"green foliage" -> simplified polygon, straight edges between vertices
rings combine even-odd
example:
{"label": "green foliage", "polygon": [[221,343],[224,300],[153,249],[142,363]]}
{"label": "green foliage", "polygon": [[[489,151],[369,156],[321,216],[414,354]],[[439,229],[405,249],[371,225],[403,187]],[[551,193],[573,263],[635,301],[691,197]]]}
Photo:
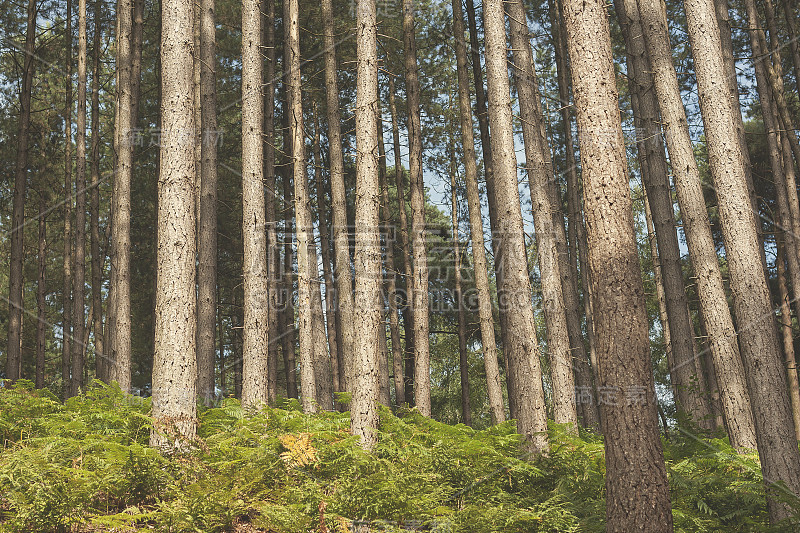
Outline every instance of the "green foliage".
{"label": "green foliage", "polygon": [[[353,521],[368,521],[393,532],[415,525],[448,532],[603,532],[605,467],[602,438],[589,433],[574,437],[555,424],[550,427],[552,445],[549,455],[533,458],[522,455],[513,421],[482,430],[432,421],[409,409],[395,415],[383,407],[377,445],[371,453],[364,452],[349,431],[348,413],[303,414],[294,401],[282,400],[281,407],[250,414],[231,398],[215,409],[200,408],[199,447],[190,454],[164,456],[148,446],[150,428],[149,401],[125,395],[116,387],[96,383],[86,392],[62,405],[45,390],[35,391],[27,381],[13,387],[0,389],[0,428],[4,444],[0,456],[0,532],[137,531],[223,532],[247,523],[248,531],[299,532],[318,530],[321,519],[332,532],[352,531]],[[737,455],[724,440],[684,437],[664,443],[677,531],[767,531],[761,474],[755,455]]]}

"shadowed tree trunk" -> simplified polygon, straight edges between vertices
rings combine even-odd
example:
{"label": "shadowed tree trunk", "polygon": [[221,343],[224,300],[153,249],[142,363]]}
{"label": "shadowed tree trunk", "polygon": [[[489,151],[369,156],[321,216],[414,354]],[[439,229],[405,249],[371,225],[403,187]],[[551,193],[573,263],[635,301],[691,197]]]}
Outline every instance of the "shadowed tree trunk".
{"label": "shadowed tree trunk", "polygon": [[162,122],[158,192],[158,225],[157,284],[155,310],[155,347],[153,369],[152,415],[155,421],[150,440],[151,445],[170,451],[187,450],[196,432],[196,295],[195,142],[194,105],[192,92],[185,89],[191,86],[193,75],[193,52],[192,25],[185,22],[192,18],[192,3],[187,0],[165,0],[162,6],[161,76],[163,101],[171,104],[162,106],[161,115]]}
{"label": "shadowed tree trunk", "polygon": [[489,115],[496,206],[503,206],[497,217],[497,227],[493,228],[496,238],[500,240],[495,260],[501,270],[498,288],[498,301],[506,310],[507,335],[504,341],[504,351],[510,375],[514,378],[513,390],[518,432],[523,436],[525,449],[533,454],[547,451],[547,423],[537,338],[535,328],[518,187],[512,127],[512,113],[506,62],[506,40],[503,4],[498,0],[491,0],[484,4]]}
{"label": "shadowed tree trunk", "polygon": [[778,240],[776,262],[779,291],[780,327],[783,344],[785,365],[787,370],[789,389],[796,440],[800,440],[800,385],[798,377],[793,340],[792,322],[786,278],[786,268],[784,263],[785,249],[782,238]]}
{"label": "shadowed tree trunk", "polygon": [[46,313],[46,268],[47,260],[46,256],[47,250],[46,213],[47,208],[44,194],[40,191],[39,196],[38,225],[37,281],[37,312],[36,335],[35,382],[36,389],[44,388],[45,371],[46,331],[47,320]]}
{"label": "shadowed tree trunk", "polygon": [[800,46],[797,41],[798,32],[797,27],[797,21],[796,4],[794,7],[790,0],[780,0],[785,16],[786,27],[789,39],[789,43],[792,56],[792,62],[794,70],[795,84],[796,89],[800,94]]}
{"label": "shadowed tree trunk", "polygon": [[357,96],[355,112],[356,126],[356,216],[355,291],[355,316],[359,316],[359,326],[356,330],[355,343],[357,349],[354,360],[355,378],[351,408],[351,432],[360,438],[361,445],[370,450],[376,444],[379,419],[377,406],[379,390],[378,333],[383,324],[380,297],[381,263],[381,250],[379,230],[379,184],[377,140],[378,94],[377,80],[378,74],[376,9],[374,0],[358,0],[356,5],[357,51]]}
{"label": "shadowed tree trunk", "polygon": [[341,123],[335,53],[336,37],[335,31],[332,0],[321,0],[324,38],[324,50],[325,65],[324,69],[327,113],[330,168],[332,218],[332,236],[334,248],[334,279],[336,286],[337,312],[340,317],[340,344],[339,348],[344,364],[344,372],[340,381],[340,390],[352,391],[351,360],[355,353],[354,339],[356,327],[354,315],[353,284],[349,246],[346,194],[344,178],[344,163],[342,151]]}
{"label": "shadowed tree trunk", "polygon": [[200,6],[200,90],[201,124],[200,147],[201,151],[199,197],[198,250],[198,315],[197,334],[198,393],[208,404],[215,396],[215,330],[217,307],[217,147],[218,139],[216,109],[216,72],[215,0],[202,0]]}
{"label": "shadowed tree trunk", "polygon": [[262,180],[263,164],[263,102],[261,92],[262,76],[260,0],[247,0],[242,7],[242,167],[243,229],[244,255],[243,259],[244,291],[243,309],[242,406],[259,408],[267,402],[268,345],[267,302],[267,247],[265,227],[265,200]]}
{"label": "shadowed tree trunk", "polygon": [[101,138],[99,108],[101,38],[102,34],[101,19],[101,10],[102,4],[101,0],[96,0],[93,17],[94,25],[93,48],[91,115],[91,154],[90,233],[92,305],[95,310],[93,317],[94,345],[96,372],[96,377],[104,382],[108,380],[109,365],[105,352],[105,338],[103,334],[102,285],[104,257],[100,254],[99,205],[100,158],[100,142]]}
{"label": "shadowed tree trunk", "polygon": [[474,133],[470,103],[469,79],[466,44],[463,37],[465,32],[461,0],[454,0],[452,4],[453,10],[453,32],[456,37],[455,42],[457,65],[459,112],[464,154],[465,180],[472,246],[473,268],[478,299],[478,310],[484,363],[487,379],[487,390],[493,423],[497,424],[505,420],[505,411],[497,355],[492,308],[492,302],[488,276],[483,227],[483,223],[478,186],[478,172],[474,144]]}
{"label": "shadowed tree trunk", "polygon": [[627,165],[614,74],[610,32],[603,3],[598,0],[564,0],[564,11],[583,167],[589,266],[592,274],[600,385],[611,395],[604,404],[602,420],[606,454],[606,530],[610,532],[651,531],[673,531],[669,489],[658,427],[657,408],[652,373],[645,301],[633,224],[632,204],[628,182]]}
{"label": "shadowed tree trunk", "polygon": [[739,144],[730,140],[738,137],[734,115],[738,112],[727,97],[725,88],[717,82],[725,77],[719,35],[713,5],[711,0],[685,0],[688,30],[694,58],[700,103],[707,141],[711,171],[717,195],[736,317],[743,330],[739,338],[753,410],[759,454],[768,495],[767,504],[771,523],[775,523],[791,515],[790,507],[775,499],[778,489],[772,484],[783,481],[790,494],[800,495],[800,453],[796,445],[786,382],[781,366],[776,332],[772,319],[772,311],[769,293],[759,258],[760,254],[755,215],[750,208],[746,180],[746,161]]}
{"label": "shadowed tree trunk", "polygon": [[638,3],[661,113],[661,119],[674,177],[676,191],[691,262],[696,276],[699,299],[719,386],[731,443],[737,450],[754,449],[756,443],[755,430],[745,376],[732,319],[727,301],[705,204],[698,167],[695,159],[685,111],[681,98],[677,76],[673,63],[667,28],[665,3],[659,1]]}
{"label": "shadowed tree trunk", "polygon": [[[64,119],[65,123],[65,144],[64,165],[65,169],[64,190],[63,272],[64,277],[62,301],[62,379],[63,393],[65,398],[70,396],[71,388],[72,312],[73,308],[72,301],[72,204],[73,200],[72,185],[72,114],[73,102],[72,24],[72,0],[67,0],[66,8],[67,12],[65,28],[67,77],[66,81]],[[12,342],[12,331],[9,329],[9,342],[8,361],[14,360],[14,350],[19,340]],[[14,233],[12,233],[12,258],[9,281],[13,284],[15,277],[14,247],[13,242]],[[117,40],[122,31],[123,17],[117,16]],[[10,309],[9,326],[15,321],[13,304]],[[117,68],[117,87],[122,83],[121,68]],[[13,301],[15,293],[12,287],[8,298]],[[117,64],[121,66],[119,46]],[[18,160],[22,152],[18,150]],[[21,315],[19,325],[21,329]]]}
{"label": "shadowed tree trunk", "polygon": [[428,278],[422,150],[422,137],[420,113],[420,86],[418,70],[414,23],[414,0],[403,0],[403,20],[404,60],[408,114],[409,160],[409,180],[411,199],[411,248],[413,269],[412,274],[413,284],[412,301],[414,332],[414,395],[415,405],[423,416],[431,416],[428,288]]}
{"label": "shadowed tree trunk", "polygon": [[[20,93],[20,109],[15,170],[11,238],[11,250],[9,280],[9,311],[7,356],[5,373],[7,379],[16,380],[21,377],[21,366],[22,362],[21,351],[23,296],[23,253],[24,208],[26,198],[29,134],[31,111],[31,95],[34,69],[33,65],[35,44],[36,22],[36,0],[29,0],[27,6],[27,15],[26,36],[24,53],[22,85]],[[68,66],[72,63],[68,55]],[[70,104],[71,96],[66,100]],[[68,305],[65,300],[65,310]],[[70,33],[67,38],[71,41]],[[65,323],[69,323],[65,316]]]}

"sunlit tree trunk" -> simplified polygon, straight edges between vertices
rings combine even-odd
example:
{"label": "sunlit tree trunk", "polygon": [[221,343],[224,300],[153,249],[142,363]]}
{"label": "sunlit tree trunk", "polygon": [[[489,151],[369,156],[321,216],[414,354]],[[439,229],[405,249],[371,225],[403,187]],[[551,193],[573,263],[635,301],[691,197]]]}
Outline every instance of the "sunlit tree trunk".
{"label": "sunlit tree trunk", "polygon": [[193,57],[192,20],[192,3],[187,0],[166,0],[162,6],[161,78],[163,102],[170,102],[161,108],[161,124],[160,171],[158,187],[158,228],[157,281],[155,311],[155,347],[153,367],[152,414],[155,421],[150,440],[151,445],[167,450],[187,449],[196,432],[196,295],[195,142],[194,105],[192,92],[185,89],[193,83]]}
{"label": "sunlit tree trunk", "polygon": [[698,167],[695,158],[670,47],[664,1],[638,3],[661,113],[661,117],[691,262],[696,277],[700,303],[719,386],[731,443],[738,450],[754,449],[756,443],[755,430],[744,371],[732,319],[728,305],[705,204]]}
{"label": "sunlit tree trunk", "polygon": [[784,482],[791,494],[800,495],[800,453],[796,445],[786,382],[781,366],[776,331],[772,319],[772,311],[768,288],[759,259],[760,251],[755,228],[757,219],[750,208],[746,180],[746,162],[739,144],[730,140],[738,138],[734,114],[738,112],[726,96],[725,88],[717,82],[725,76],[717,27],[712,0],[684,0],[687,22],[694,61],[712,176],[716,190],[737,321],[745,330],[739,337],[755,421],[758,449],[768,493],[767,504],[771,522],[775,523],[791,514],[790,508],[773,497],[778,495],[773,483]]}
{"label": "sunlit tree trunk", "polygon": [[383,323],[380,298],[381,262],[381,250],[379,230],[379,188],[377,138],[378,96],[377,84],[378,72],[376,8],[374,0],[358,0],[356,6],[357,55],[356,132],[356,216],[355,291],[355,315],[359,317],[359,326],[356,330],[355,343],[357,350],[354,355],[355,380],[351,405],[351,429],[353,434],[358,436],[362,445],[369,450],[377,442],[378,414],[377,406],[379,390],[378,332]]}

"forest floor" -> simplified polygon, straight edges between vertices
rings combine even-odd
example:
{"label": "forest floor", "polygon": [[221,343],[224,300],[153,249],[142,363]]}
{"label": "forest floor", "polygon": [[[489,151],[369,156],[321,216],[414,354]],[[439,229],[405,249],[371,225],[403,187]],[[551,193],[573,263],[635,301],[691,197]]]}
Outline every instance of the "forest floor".
{"label": "forest floor", "polygon": [[[200,407],[198,436],[190,452],[165,456],[147,445],[151,426],[149,399],[127,396],[115,387],[96,383],[85,393],[63,403],[46,390],[35,391],[28,381],[0,391],[0,532],[120,532],[147,531],[211,533],[416,531],[459,532],[604,532],[604,456],[602,438],[589,432],[573,437],[554,424],[551,428],[551,450],[547,456],[525,458],[512,422],[477,431],[463,425],[451,426],[422,417],[414,409],[396,413],[382,407],[378,443],[372,453],[364,452],[350,433],[348,413],[302,414],[296,401],[282,401],[282,408],[268,408],[256,414],[245,413],[236,400],[226,400],[217,408]],[[761,474],[756,455],[737,455],[725,439],[674,431],[663,441],[670,484],[676,531],[792,531],[767,527]]]}

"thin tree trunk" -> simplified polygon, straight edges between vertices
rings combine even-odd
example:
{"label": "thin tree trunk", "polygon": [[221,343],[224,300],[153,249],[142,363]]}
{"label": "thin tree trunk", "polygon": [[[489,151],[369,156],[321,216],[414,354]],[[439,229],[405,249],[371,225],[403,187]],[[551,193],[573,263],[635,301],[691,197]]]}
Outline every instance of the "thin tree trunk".
{"label": "thin tree trunk", "polygon": [[415,405],[423,416],[431,416],[428,287],[428,275],[425,218],[425,205],[422,160],[422,135],[420,113],[420,87],[418,69],[414,23],[414,0],[403,0],[403,20],[404,60],[408,117],[409,157],[409,179],[411,199],[411,250],[413,261],[413,284],[412,299],[414,334],[414,393]]}
{"label": "thin tree trunk", "polygon": [[86,137],[87,58],[87,20],[86,0],[79,0],[78,13],[79,48],[78,55],[78,104],[76,122],[77,129],[76,140],[76,164],[75,187],[76,193],[75,216],[75,238],[73,284],[73,338],[71,360],[72,373],[70,385],[71,396],[78,395],[83,384],[85,346],[83,342],[84,332],[86,328],[85,315],[85,264],[86,218]]}
{"label": "thin tree trunk", "polygon": [[771,523],[776,523],[791,514],[790,507],[775,499],[777,488],[772,484],[783,481],[790,494],[800,495],[800,454],[795,441],[786,382],[780,363],[777,335],[772,319],[772,311],[768,288],[759,259],[760,251],[755,229],[756,221],[754,213],[742,206],[749,206],[746,182],[746,162],[739,145],[729,142],[737,137],[734,107],[717,81],[725,76],[718,33],[708,29],[717,27],[711,0],[685,0],[688,30],[694,57],[701,111],[703,116],[712,176],[716,190],[736,315],[745,332],[739,337],[753,409],[759,454],[768,494],[767,504]]}
{"label": "thin tree trunk", "polygon": [[277,238],[277,224],[276,205],[277,199],[275,154],[276,156],[275,121],[276,58],[275,41],[275,0],[265,0],[265,18],[262,29],[265,61],[264,106],[264,184],[266,191],[266,204],[265,208],[267,240],[268,307],[267,314],[269,344],[268,349],[268,364],[267,391],[268,401],[273,403],[277,396],[277,355],[280,335],[279,318],[279,286],[280,256]]}
{"label": "thin tree trunk", "polygon": [[201,110],[200,133],[200,166],[198,244],[198,303],[197,335],[198,394],[209,404],[215,396],[215,365],[216,361],[215,332],[217,305],[217,154],[218,138],[216,108],[216,75],[215,0],[203,0],[200,5],[200,104]]}
{"label": "thin tree trunk", "polygon": [[455,37],[458,84],[458,95],[465,175],[465,182],[468,207],[474,271],[483,356],[487,381],[487,390],[493,423],[497,424],[505,420],[505,411],[497,355],[492,308],[492,302],[488,276],[483,227],[483,223],[478,185],[478,172],[476,160],[472,112],[470,104],[469,79],[466,44],[463,37],[465,32],[461,0],[453,0],[453,33]]}
{"label": "thin tree trunk", "polygon": [[356,5],[357,49],[357,95],[355,115],[356,123],[356,216],[355,225],[358,229],[356,241],[355,266],[355,304],[354,315],[359,317],[359,326],[356,330],[355,379],[351,409],[351,432],[360,438],[362,446],[370,450],[377,442],[379,386],[379,358],[378,333],[382,324],[380,295],[381,265],[381,250],[379,228],[379,183],[377,142],[378,90],[377,29],[375,0],[358,0]]}
{"label": "thin tree trunk", "polygon": [[131,310],[130,287],[130,246],[131,188],[134,142],[133,129],[136,125],[133,63],[132,44],[133,22],[132,18],[133,0],[118,0],[117,9],[118,26],[117,39],[117,116],[115,120],[117,156],[112,195],[112,243],[111,282],[114,308],[112,321],[111,350],[112,371],[110,378],[117,381],[123,391],[131,391]]}
{"label": "thin tree trunk", "polygon": [[469,369],[467,346],[466,319],[462,292],[461,273],[461,253],[459,237],[458,196],[457,192],[455,150],[454,143],[454,134],[450,132],[450,156],[451,162],[450,175],[452,240],[454,263],[454,285],[455,289],[454,300],[456,306],[458,329],[458,343],[461,397],[462,422],[468,426],[472,425],[470,400]]}
{"label": "thin tree trunk", "polygon": [[234,288],[232,321],[234,325],[232,339],[233,350],[234,390],[234,397],[241,399],[242,395],[243,373],[243,363],[242,358],[243,354],[242,343],[242,335],[243,313],[239,292]]}
{"label": "thin tree trunk", "polygon": [[569,224],[569,275],[574,284],[575,298],[577,299],[578,266],[580,266],[580,278],[584,293],[583,303],[589,349],[588,360],[583,338],[580,334],[579,301],[574,310],[574,317],[567,315],[571,346],[575,353],[574,357],[580,389],[578,406],[585,426],[599,430],[600,426],[599,412],[595,387],[597,362],[594,336],[586,254],[586,239],[579,193],[579,186],[571,122],[568,68],[566,64],[568,53],[562,29],[563,23],[560,2],[556,0],[551,0],[551,24],[553,32],[561,113],[564,126],[564,137],[566,160],[568,220]]}
{"label": "thin tree trunk", "polygon": [[[63,265],[64,277],[62,303],[63,307],[62,340],[62,378],[63,394],[65,398],[70,397],[71,389],[72,315],[72,212],[73,195],[72,190],[72,118],[73,99],[72,28],[72,0],[67,0],[66,8],[67,12],[65,33],[66,45],[66,97],[64,113],[65,129],[65,157],[64,200]],[[10,328],[8,361],[14,360],[14,348],[20,339],[12,340],[12,332]],[[9,318],[9,328],[15,321],[15,309],[12,303]],[[9,281],[14,282],[15,262],[12,260]],[[13,301],[15,295],[13,287],[9,294],[9,300]],[[122,21],[118,15],[117,20],[119,36]],[[14,255],[13,236],[12,232],[12,259]],[[120,84],[120,73],[118,68],[118,85]],[[18,161],[22,152],[18,150]],[[21,315],[18,323],[21,329]]]}
{"label": "thin tree trunk", "polygon": [[392,372],[395,391],[395,405],[402,406],[405,402],[405,393],[403,377],[403,350],[400,339],[398,306],[400,302],[396,284],[397,268],[393,244],[396,232],[389,233],[393,222],[391,214],[387,178],[387,169],[383,133],[383,121],[379,112],[378,124],[379,178],[380,182],[382,203],[381,219],[383,236],[386,248],[386,256],[385,263],[390,335],[392,347]]}
{"label": "thin tree trunk", "polygon": [[738,450],[754,449],[756,443],[755,430],[744,371],[731,315],[729,309],[711,231],[699,174],[688,129],[688,124],[680,93],[676,72],[673,63],[666,22],[666,9],[663,1],[638,3],[661,113],[661,118],[674,176],[676,191],[691,261],[697,280],[698,294],[725,413],[731,445]]}
{"label": "thin tree trunk", "polygon": [[650,64],[647,57],[640,17],[635,0],[615,0],[615,7],[626,42],[629,70],[629,82],[637,132],[637,140],[642,178],[651,212],[654,227],[668,320],[664,326],[669,328],[669,348],[673,362],[669,367],[678,412],[691,417],[700,427],[709,428],[711,409],[706,397],[692,386],[695,380],[703,381],[695,371],[695,358],[692,329],[686,310],[688,305],[683,280],[682,268],[669,182],[668,167],[660,132],[659,108],[653,88]]}
{"label": "thin tree trunk", "polygon": [[[284,265],[283,269],[284,283],[283,293],[285,298],[280,316],[282,321],[281,330],[282,347],[287,386],[287,396],[291,398],[299,398],[298,394],[296,364],[294,308],[293,303],[293,259],[292,240],[293,242],[291,200],[292,196],[291,175],[291,166],[287,163],[284,168],[282,179],[283,194],[284,230]],[[291,140],[288,136],[288,115],[284,112],[284,145],[283,149],[287,162],[291,152]]]}
{"label": "thin tree trunk", "polygon": [[518,432],[523,436],[525,449],[533,454],[547,451],[547,422],[538,346],[531,299],[531,291],[523,229],[520,201],[517,186],[516,161],[512,128],[512,113],[506,62],[506,40],[503,4],[498,0],[491,0],[484,4],[487,79],[494,183],[497,207],[503,206],[497,217],[496,237],[500,240],[495,260],[501,271],[498,288],[498,300],[501,307],[505,306],[507,313],[507,334],[504,344],[504,354],[515,384],[513,388]]}
{"label": "thin tree trunk", "polygon": [[800,95],[800,46],[797,41],[798,37],[797,22],[796,4],[792,3],[788,0],[780,0],[785,16],[785,24],[788,35],[790,48],[792,56],[792,64],[794,69],[795,87]]}
{"label": "thin tree trunk", "polygon": [[331,264],[329,234],[329,224],[327,210],[326,192],[323,180],[323,162],[321,157],[319,116],[317,108],[314,104],[315,131],[314,144],[314,158],[317,204],[317,212],[321,254],[323,270],[323,278],[325,285],[325,296],[326,320],[325,329],[327,333],[330,356],[327,368],[330,374],[330,382],[332,387],[329,392],[332,398],[333,393],[341,391],[341,387],[337,363],[339,359],[338,349],[339,345],[337,337],[335,314],[336,304],[334,297],[335,291],[331,269]]}
{"label": "thin tree trunk", "polygon": [[582,157],[589,263],[595,285],[593,293],[596,325],[600,386],[611,392],[609,400],[604,403],[602,420],[606,454],[606,530],[624,532],[637,530],[672,531],[672,518],[667,477],[659,433],[656,401],[652,373],[645,301],[635,237],[624,141],[622,133],[614,73],[610,34],[604,3],[600,1],[564,0],[564,12]]}
{"label": "thin tree trunk", "polygon": [[188,449],[196,431],[196,292],[195,145],[195,132],[193,95],[185,89],[191,86],[193,73],[193,54],[192,25],[185,23],[192,18],[192,3],[187,0],[165,0],[162,6],[161,70],[163,99],[171,105],[162,106],[162,125],[158,201],[158,262],[155,313],[155,345],[153,369],[153,415],[155,422],[150,441],[153,446],[168,450]]}
{"label": "thin tree trunk", "polygon": [[778,238],[776,263],[780,303],[780,327],[783,344],[784,358],[788,379],[789,389],[796,440],[800,440],[800,382],[798,378],[797,365],[795,355],[791,313],[789,303],[789,294],[786,279],[786,270],[784,259],[786,251],[782,239]]}
{"label": "thin tree trunk", "polygon": [[356,354],[354,340],[357,329],[354,316],[353,283],[349,246],[346,193],[344,177],[344,163],[342,149],[343,144],[340,127],[342,121],[340,116],[335,47],[336,43],[332,0],[321,0],[324,38],[323,40],[325,64],[324,71],[326,95],[330,168],[332,218],[332,234],[334,249],[334,280],[336,284],[336,298],[339,305],[337,311],[340,317],[340,354],[344,363],[344,378],[340,384],[340,390],[352,391],[354,376],[352,372],[352,359]]}
{"label": "thin tree trunk", "polygon": [[409,301],[412,293],[414,283],[406,208],[404,173],[401,159],[398,114],[396,107],[394,78],[390,75],[388,79],[389,99],[392,128],[395,181],[400,227],[401,246],[404,263],[405,299],[405,306],[403,314],[404,322],[406,360],[404,386],[406,402],[410,405],[414,406],[414,369],[415,351],[414,347],[413,308]]}
{"label": "thin tree trunk", "polygon": [[268,360],[267,287],[267,244],[265,226],[265,200],[262,180],[263,164],[263,102],[261,92],[262,79],[261,32],[260,0],[247,0],[242,7],[242,130],[243,230],[244,252],[243,267],[244,283],[243,318],[242,405],[249,407],[259,408],[268,402],[267,387]]}
{"label": "thin tree trunk", "polygon": [[293,173],[298,279],[298,307],[301,390],[301,402],[305,413],[315,413],[319,400],[316,389],[314,331],[312,304],[312,278],[309,269],[311,264],[310,257],[313,235],[313,224],[309,206],[308,182],[306,173],[305,148],[303,129],[302,96],[300,65],[299,14],[298,0],[287,0],[284,7],[284,24],[287,60],[285,64],[289,121],[292,151],[291,152]]}
{"label": "thin tree trunk", "polygon": [[561,279],[561,270],[553,212],[553,206],[548,190],[548,182],[553,179],[548,163],[546,140],[541,134],[542,118],[537,108],[538,91],[526,15],[521,0],[513,0],[505,4],[508,14],[514,65],[514,79],[519,98],[527,171],[536,236],[542,292],[542,306],[544,311],[547,333],[547,343],[551,375],[554,419],[556,423],[570,425],[575,432],[578,424],[571,348],[567,322],[565,297]]}
{"label": "thin tree trunk", "polygon": [[46,328],[47,322],[46,312],[47,308],[46,299],[46,272],[47,256],[46,210],[47,208],[44,194],[40,191],[38,217],[38,243],[37,266],[37,313],[36,336],[35,383],[37,389],[43,388],[45,379]]}
{"label": "thin tree trunk", "polygon": [[91,153],[90,234],[91,270],[92,304],[95,310],[94,317],[94,346],[96,370],[96,377],[104,382],[108,381],[109,366],[105,351],[105,338],[103,333],[102,292],[103,264],[104,260],[100,253],[99,207],[100,153],[100,142],[101,138],[99,102],[101,41],[102,32],[101,21],[101,12],[102,4],[100,0],[95,0],[94,17],[91,113]]}
{"label": "thin tree trunk", "polygon": [[[13,381],[21,378],[22,355],[21,350],[23,298],[23,258],[24,213],[27,185],[28,152],[31,109],[31,95],[34,70],[33,63],[34,59],[36,24],[36,0],[29,0],[27,7],[27,20],[22,83],[20,95],[20,110],[15,171],[11,237],[11,250],[9,280],[9,307],[8,340],[5,378]],[[67,103],[72,99],[68,96]],[[68,65],[71,63],[68,55]],[[68,33],[70,41],[72,35]],[[67,156],[67,163],[71,159]]]}

